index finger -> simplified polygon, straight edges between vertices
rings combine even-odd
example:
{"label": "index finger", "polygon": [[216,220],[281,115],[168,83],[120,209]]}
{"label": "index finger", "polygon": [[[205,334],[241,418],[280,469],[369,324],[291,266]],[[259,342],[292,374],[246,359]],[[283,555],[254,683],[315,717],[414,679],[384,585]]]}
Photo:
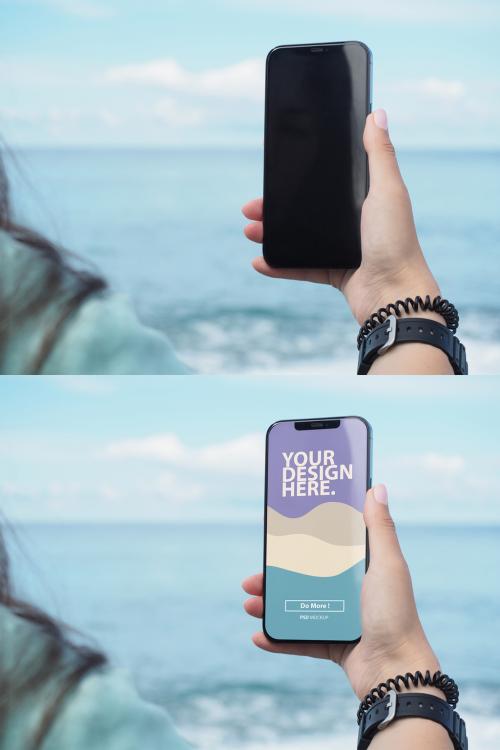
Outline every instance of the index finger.
{"label": "index finger", "polygon": [[263,574],[259,573],[251,576],[245,579],[241,584],[244,591],[249,594],[255,596],[262,596],[263,592]]}
{"label": "index finger", "polygon": [[262,221],[263,215],[263,198],[257,198],[246,203],[241,209],[244,216],[249,219],[253,221]]}

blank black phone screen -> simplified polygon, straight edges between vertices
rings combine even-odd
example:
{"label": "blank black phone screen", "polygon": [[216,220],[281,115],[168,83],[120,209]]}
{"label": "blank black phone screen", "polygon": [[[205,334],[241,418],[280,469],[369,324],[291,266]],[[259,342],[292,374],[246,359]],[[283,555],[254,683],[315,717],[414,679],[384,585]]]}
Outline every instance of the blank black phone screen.
{"label": "blank black phone screen", "polygon": [[368,49],[360,43],[350,42],[311,46],[279,47],[270,52],[267,60],[264,177],[264,256],[269,264],[276,267],[308,267],[357,268],[361,261],[360,221],[362,204],[367,194],[367,161],[362,139],[365,120],[370,107],[370,57]]}

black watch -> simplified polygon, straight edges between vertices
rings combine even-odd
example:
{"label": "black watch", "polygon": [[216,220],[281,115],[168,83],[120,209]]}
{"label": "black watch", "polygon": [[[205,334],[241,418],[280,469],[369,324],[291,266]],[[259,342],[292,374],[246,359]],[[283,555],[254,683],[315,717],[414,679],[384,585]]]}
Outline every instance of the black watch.
{"label": "black watch", "polygon": [[357,750],[366,750],[375,734],[389,725],[393,720],[410,717],[424,718],[442,725],[447,731],[456,750],[468,750],[468,744],[465,723],[454,709],[445,701],[429,693],[403,693],[399,694],[394,690],[390,690],[384,698],[378,701],[363,715],[359,727]]}
{"label": "black watch", "polygon": [[456,375],[468,375],[468,370],[465,349],[453,332],[445,326],[433,320],[425,318],[397,318],[391,314],[386,321],[377,327],[364,337],[359,348],[358,375],[366,375],[375,359],[385,353],[395,344],[407,342],[417,342],[432,345],[441,350],[447,355]]}

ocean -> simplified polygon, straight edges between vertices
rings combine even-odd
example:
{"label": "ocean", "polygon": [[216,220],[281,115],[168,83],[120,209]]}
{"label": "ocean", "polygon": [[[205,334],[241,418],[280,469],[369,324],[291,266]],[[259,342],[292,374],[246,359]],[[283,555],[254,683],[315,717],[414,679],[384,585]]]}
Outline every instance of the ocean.
{"label": "ocean", "polygon": [[[116,289],[129,295],[142,320],[169,335],[181,358],[200,373],[253,372],[354,372],[356,327],[340,294],[330,288],[304,283],[273,280],[259,276],[249,264],[259,249],[242,236],[244,221],[239,209],[247,200],[261,194],[262,158],[258,150],[19,150],[7,161],[18,218],[41,230],[94,264]],[[444,295],[456,304],[461,316],[460,337],[467,347],[471,373],[500,372],[500,273],[500,152],[457,152],[417,151],[398,154],[401,168],[411,193],[419,238]]]}
{"label": "ocean", "polygon": [[[179,730],[201,750],[223,749],[317,750],[355,747],[355,715],[357,704],[340,669],[329,662],[260,652],[249,640],[259,623],[243,613],[241,579],[261,569],[262,531],[259,525],[174,524],[138,525],[32,525],[17,528],[17,541],[9,537],[14,576],[20,592],[94,639],[109,655],[113,663],[129,670],[143,696],[167,708]],[[500,567],[500,527],[444,527],[402,526],[399,536],[411,569],[421,620],[445,670],[458,681],[461,694],[459,710],[467,722],[471,748],[497,750],[500,744],[500,651],[498,644],[500,609],[498,574]]]}

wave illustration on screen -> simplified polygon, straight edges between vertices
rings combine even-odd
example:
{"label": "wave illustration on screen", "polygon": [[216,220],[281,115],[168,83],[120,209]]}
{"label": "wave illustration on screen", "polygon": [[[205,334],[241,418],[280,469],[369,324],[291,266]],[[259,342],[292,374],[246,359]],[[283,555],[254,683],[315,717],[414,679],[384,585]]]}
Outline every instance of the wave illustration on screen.
{"label": "wave illustration on screen", "polygon": [[291,518],[283,515],[269,506],[267,520],[267,565],[306,575],[324,577],[338,575],[365,559],[365,528],[362,513],[351,506],[337,502],[328,502],[317,506],[303,516]]}

